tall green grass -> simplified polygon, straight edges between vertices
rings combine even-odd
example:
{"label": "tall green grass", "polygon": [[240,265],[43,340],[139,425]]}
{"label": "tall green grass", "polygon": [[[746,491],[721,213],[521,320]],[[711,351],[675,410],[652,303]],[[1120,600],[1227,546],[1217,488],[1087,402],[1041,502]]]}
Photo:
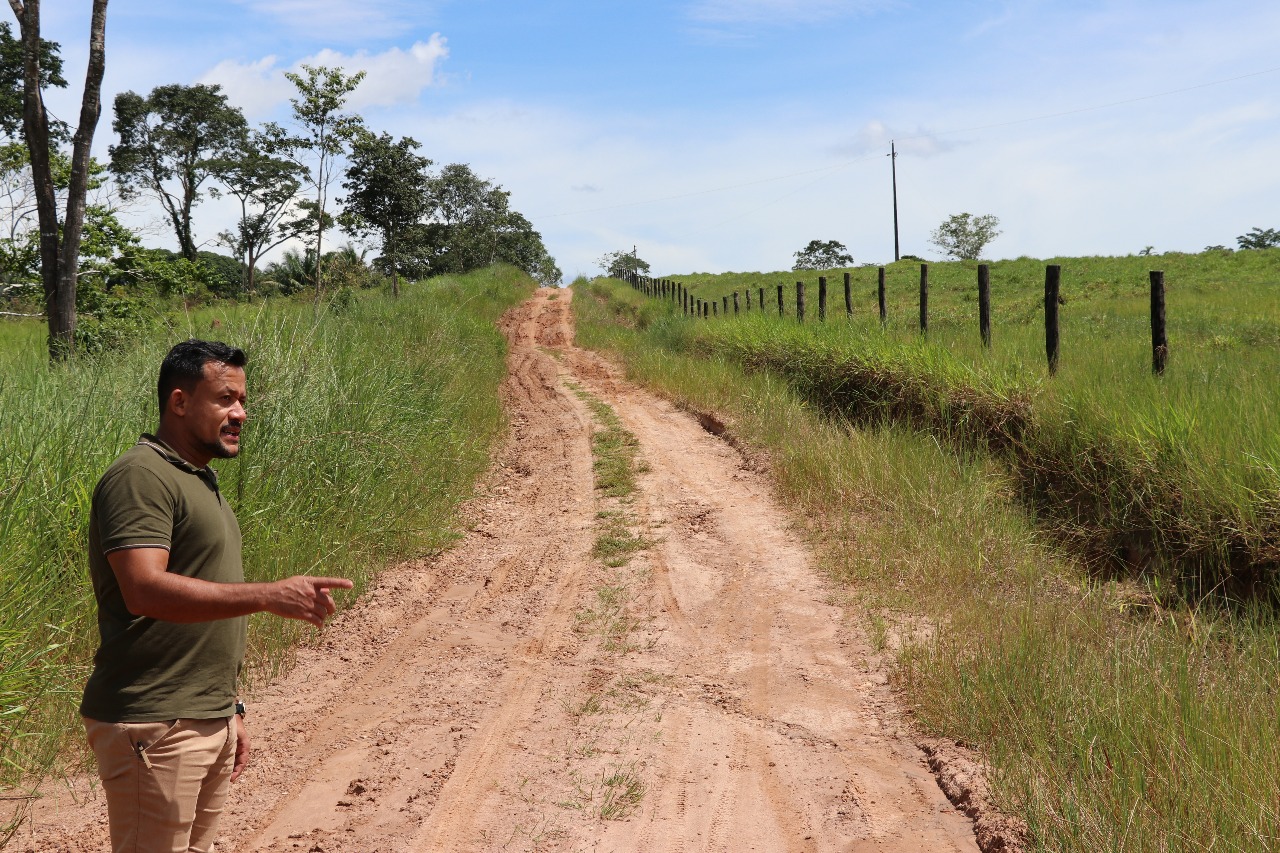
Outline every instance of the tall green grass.
{"label": "tall green grass", "polygon": [[[7,788],[36,781],[75,738],[79,725],[76,709],[96,644],[95,608],[86,568],[87,513],[94,484],[106,465],[156,424],[155,379],[160,360],[172,343],[190,336],[223,339],[248,351],[249,418],[239,458],[214,464],[244,532],[246,573],[251,580],[271,580],[300,572],[351,577],[359,593],[390,560],[442,548],[457,532],[456,510],[473,486],[505,424],[496,391],[504,372],[505,345],[493,322],[535,286],[526,275],[510,268],[497,268],[461,277],[446,277],[407,287],[399,300],[374,292],[323,307],[283,301],[206,310],[171,320],[168,329],[124,352],[51,368],[44,359],[41,332],[0,336],[0,693],[0,784]],[[289,660],[289,648],[313,635],[304,624],[255,615],[250,622],[249,671],[255,679],[270,675]]]}
{"label": "tall green grass", "polygon": [[[764,310],[752,314],[700,324],[676,317],[673,304],[657,300],[637,308],[634,320],[679,350],[722,353],[751,369],[765,369],[786,377],[808,398],[863,422],[897,418],[966,446],[1000,451],[1012,460],[1024,495],[1056,530],[1112,568],[1125,565],[1193,595],[1274,596],[1280,565],[1280,419],[1274,380],[1280,373],[1280,250],[1139,258],[1064,259],[1063,354],[1059,374],[1047,376],[1042,319],[1043,265],[1030,259],[992,265],[995,347],[985,352],[977,335],[975,270],[972,264],[931,265],[929,335],[921,336],[915,319],[919,265],[890,268],[891,322],[882,328],[874,309],[875,270],[854,270],[855,315],[845,319],[841,277],[831,275],[827,323],[816,323],[815,287],[808,273],[809,323],[795,323],[793,273],[686,277],[696,296],[709,298],[786,276],[787,317],[779,317],[769,289]],[[1171,367],[1162,378],[1151,375],[1146,268],[1169,266]]]}
{"label": "tall green grass", "polygon": [[[846,585],[893,663],[893,682],[924,732],[966,743],[987,758],[1001,807],[1026,821],[1031,849],[1053,851],[1273,850],[1280,848],[1280,629],[1274,613],[1256,606],[1235,610],[1167,605],[1139,584],[1098,580],[1070,551],[1054,546],[1019,498],[1019,480],[1007,465],[978,446],[962,447],[891,417],[854,422],[837,410],[823,411],[791,377],[775,369],[749,371],[728,348],[688,349],[656,303],[619,284],[579,282],[575,303],[578,344],[614,352],[632,376],[691,408],[715,411],[728,421],[736,439],[766,454],[780,493],[796,508],[826,570]],[[956,383],[974,378],[948,359]]]}

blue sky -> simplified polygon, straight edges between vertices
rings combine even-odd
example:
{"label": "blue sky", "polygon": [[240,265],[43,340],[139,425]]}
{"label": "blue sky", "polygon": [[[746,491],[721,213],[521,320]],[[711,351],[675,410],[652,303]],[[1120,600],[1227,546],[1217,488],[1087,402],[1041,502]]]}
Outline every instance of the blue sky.
{"label": "blue sky", "polygon": [[[1005,232],[987,249],[992,258],[1202,250],[1207,244],[1229,245],[1253,226],[1280,227],[1280,4],[1260,0],[1122,1],[705,0],[577,3],[494,0],[212,0],[188,3],[111,0],[108,15],[106,92],[95,148],[105,160],[114,93],[170,83],[219,82],[253,122],[286,117],[289,88],[281,73],[306,62],[369,70],[353,101],[374,129],[415,137],[437,165],[462,161],[512,191],[513,206],[531,219],[568,277],[594,273],[600,254],[634,245],[658,273],[787,269],[795,251],[814,238],[845,242],[858,263],[882,263],[894,257],[888,141],[897,139],[902,252],[937,258],[928,233],[951,213],[996,214]],[[79,87],[87,28],[87,3],[45,3],[45,36],[59,41]],[[197,233],[206,242],[229,223],[230,208],[211,200],[197,209]],[[72,94],[50,97],[55,112],[74,116]],[[147,242],[166,246],[174,240],[154,225]]]}

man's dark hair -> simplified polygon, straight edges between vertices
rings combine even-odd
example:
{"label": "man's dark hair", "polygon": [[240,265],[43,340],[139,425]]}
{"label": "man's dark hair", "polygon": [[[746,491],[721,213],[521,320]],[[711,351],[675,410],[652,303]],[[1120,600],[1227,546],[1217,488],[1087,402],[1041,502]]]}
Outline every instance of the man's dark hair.
{"label": "man's dark hair", "polygon": [[190,393],[202,378],[205,364],[212,362],[243,368],[248,360],[244,351],[221,342],[190,339],[174,346],[162,361],[158,382],[159,411],[163,417],[168,399],[174,389],[179,388]]}

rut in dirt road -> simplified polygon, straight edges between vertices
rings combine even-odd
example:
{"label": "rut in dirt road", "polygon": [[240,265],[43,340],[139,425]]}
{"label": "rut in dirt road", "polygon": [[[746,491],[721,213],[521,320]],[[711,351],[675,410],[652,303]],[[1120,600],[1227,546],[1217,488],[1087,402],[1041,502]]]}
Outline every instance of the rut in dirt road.
{"label": "rut in dirt road", "polygon": [[[607,850],[614,851],[977,851],[972,824],[943,796],[917,748],[901,733],[885,679],[869,667],[870,651],[830,596],[769,496],[766,479],[689,415],[622,381],[610,364],[573,346],[569,292],[543,290],[503,320],[510,347],[505,395],[513,430],[484,494],[471,505],[472,531],[441,557],[390,570],[366,599],[339,618],[316,649],[303,650],[289,675],[253,698],[254,761],[233,790],[218,849],[351,851]],[[593,487],[591,435],[601,425],[592,404],[609,406],[637,442],[641,470],[633,496],[607,499]],[[17,849],[71,851],[106,850],[100,802],[90,799],[55,815],[39,810]],[[638,554],[613,568],[592,552],[601,531],[621,518],[634,534]]]}

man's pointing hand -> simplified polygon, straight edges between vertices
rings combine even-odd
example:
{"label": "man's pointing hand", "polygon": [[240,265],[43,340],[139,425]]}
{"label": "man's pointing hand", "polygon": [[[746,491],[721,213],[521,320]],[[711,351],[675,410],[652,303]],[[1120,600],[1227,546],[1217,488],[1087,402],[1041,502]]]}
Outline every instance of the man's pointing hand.
{"label": "man's pointing hand", "polygon": [[335,612],[336,607],[329,589],[351,589],[354,583],[349,579],[328,577],[294,576],[271,584],[271,598],[265,610],[279,616],[307,621],[318,627],[322,626],[325,620]]}

